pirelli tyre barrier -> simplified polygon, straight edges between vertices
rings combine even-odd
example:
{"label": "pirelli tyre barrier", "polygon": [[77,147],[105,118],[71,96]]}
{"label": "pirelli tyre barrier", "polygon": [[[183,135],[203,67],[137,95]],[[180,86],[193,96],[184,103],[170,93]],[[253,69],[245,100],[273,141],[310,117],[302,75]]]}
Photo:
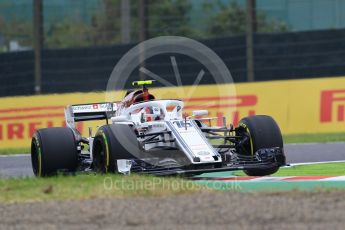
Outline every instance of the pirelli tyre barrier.
{"label": "pirelli tyre barrier", "polygon": [[[233,122],[236,126],[239,122],[240,118],[257,114],[267,114],[273,117],[279,125],[283,134],[320,133],[345,132],[345,76],[335,78],[324,78],[305,80],[295,80],[236,84],[236,95],[222,95],[222,91],[227,90],[227,85],[203,85],[196,87],[192,96],[186,100],[185,110],[191,114],[191,110],[207,109],[210,116],[222,117],[226,116],[228,123]],[[37,129],[48,127],[61,127],[65,125],[63,108],[69,104],[76,104],[104,101],[105,93],[72,93],[70,94],[0,98],[0,148],[31,148],[28,144]],[[166,88],[156,88],[151,91],[160,98],[178,97],[178,94],[174,95],[168,94]],[[80,123],[77,128],[87,137],[88,130],[84,124]],[[115,94],[119,97],[113,100],[119,100],[126,92]],[[93,126],[103,125],[105,123],[93,122]]]}

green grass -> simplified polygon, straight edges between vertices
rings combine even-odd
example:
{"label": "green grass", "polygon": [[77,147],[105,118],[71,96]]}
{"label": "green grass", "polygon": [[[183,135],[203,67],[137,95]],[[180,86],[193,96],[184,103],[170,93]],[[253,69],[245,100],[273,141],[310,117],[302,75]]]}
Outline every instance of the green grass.
{"label": "green grass", "polygon": [[[75,176],[62,176],[43,178],[0,178],[0,203],[33,202],[41,202],[55,200],[80,200],[100,198],[106,199],[111,198],[151,197],[173,196],[178,195],[204,191],[210,192],[215,190],[212,186],[206,186],[191,180],[187,180],[176,177],[172,178],[137,175],[126,176],[111,174],[107,175],[91,174],[80,174]],[[324,163],[326,164],[305,165],[283,168],[272,176],[338,176],[345,175],[345,163]],[[240,171],[236,171],[234,175],[245,175]],[[230,190],[227,186],[226,190]]]}
{"label": "green grass", "polygon": [[7,155],[22,154],[28,154],[30,153],[30,149],[28,148],[7,148],[5,149],[0,149],[0,155]]}
{"label": "green grass", "polygon": [[[330,142],[345,141],[345,133],[327,133],[325,134],[300,134],[288,135],[284,135],[283,138],[285,144],[298,143],[307,143],[316,142],[321,143]],[[28,148],[14,148],[10,149],[0,149],[0,155],[6,155],[17,154],[30,153],[30,149]],[[212,143],[216,144],[221,142],[219,142],[215,141],[217,140],[212,140]]]}
{"label": "green grass", "polygon": [[135,175],[127,176],[111,174],[107,175],[83,174],[74,176],[61,176],[45,178],[0,178],[0,203],[27,202],[31,202],[55,200],[80,200],[96,198],[129,197],[137,197],[164,196],[184,194],[205,190],[210,191],[210,189],[200,186],[191,181],[178,178],[155,177],[151,176]]}
{"label": "green grass", "polygon": [[[278,172],[272,175],[273,176],[341,176],[345,175],[345,163],[321,163],[323,164],[303,165],[288,167],[281,168]],[[238,171],[234,173],[234,175],[241,176],[245,175],[242,171]]]}
{"label": "green grass", "polygon": [[307,143],[316,142],[321,143],[330,142],[345,141],[345,133],[326,133],[324,134],[304,134],[284,135],[283,137],[284,143],[288,144],[289,143]]}

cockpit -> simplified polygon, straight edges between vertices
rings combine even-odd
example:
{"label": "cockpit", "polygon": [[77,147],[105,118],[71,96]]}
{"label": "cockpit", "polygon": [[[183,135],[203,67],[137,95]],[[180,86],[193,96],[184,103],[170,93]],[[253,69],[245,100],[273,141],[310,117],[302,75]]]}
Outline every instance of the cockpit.
{"label": "cockpit", "polygon": [[147,101],[135,103],[130,106],[122,111],[122,115],[126,116],[128,119],[139,123],[143,123],[151,121],[159,121],[177,119],[182,119],[182,110],[184,103],[179,100],[153,100],[151,101]]}

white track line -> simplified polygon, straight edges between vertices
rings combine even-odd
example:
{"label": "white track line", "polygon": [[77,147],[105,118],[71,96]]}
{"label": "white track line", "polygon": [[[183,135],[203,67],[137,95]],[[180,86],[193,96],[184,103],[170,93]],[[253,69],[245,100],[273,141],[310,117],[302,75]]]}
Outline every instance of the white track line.
{"label": "white track line", "polygon": [[345,163],[345,160],[340,160],[338,161],[330,161],[314,162],[309,162],[295,163],[289,164],[286,166],[284,166],[284,168],[287,167],[286,168],[295,166],[306,165],[319,164],[334,163]]}
{"label": "white track line", "polygon": [[30,154],[9,154],[7,155],[0,155],[0,157],[19,157],[26,156],[30,156]]}
{"label": "white track line", "polygon": [[345,142],[343,141],[337,141],[335,142],[317,142],[301,143],[292,143],[284,144],[284,146],[291,146],[306,145],[312,145],[327,144],[325,145],[332,144],[345,144]]}
{"label": "white track line", "polygon": [[345,176],[336,176],[334,177],[322,179],[319,181],[345,181]]}

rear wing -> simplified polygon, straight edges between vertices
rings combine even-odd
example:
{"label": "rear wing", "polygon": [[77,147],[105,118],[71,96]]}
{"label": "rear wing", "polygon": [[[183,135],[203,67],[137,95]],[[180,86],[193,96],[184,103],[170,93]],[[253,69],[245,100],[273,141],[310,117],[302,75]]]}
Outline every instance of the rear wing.
{"label": "rear wing", "polygon": [[106,102],[104,103],[80,104],[74,105],[70,105],[66,106],[65,111],[65,116],[66,124],[68,127],[75,128],[75,122],[85,121],[98,120],[106,120],[108,124],[108,119],[114,116],[116,111],[117,107],[116,103]]}

